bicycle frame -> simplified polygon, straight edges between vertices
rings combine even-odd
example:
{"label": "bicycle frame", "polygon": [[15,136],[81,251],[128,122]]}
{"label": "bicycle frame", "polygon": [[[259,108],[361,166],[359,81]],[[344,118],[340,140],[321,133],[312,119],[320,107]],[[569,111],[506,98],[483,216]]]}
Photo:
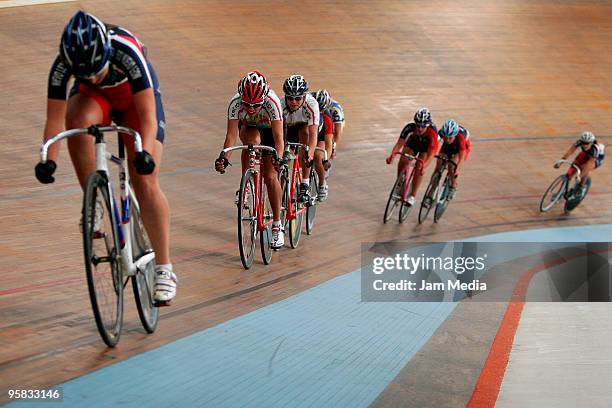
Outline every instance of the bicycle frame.
{"label": "bicycle frame", "polygon": [[402,171],[404,175],[405,182],[403,188],[401,196],[401,201],[404,202],[407,200],[408,193],[414,176],[415,163],[423,163],[422,159],[412,155],[403,152],[399,152],[395,155],[400,155],[405,157],[409,159],[409,161]]}
{"label": "bicycle frame", "polygon": [[261,175],[261,171],[257,167],[261,167],[261,159],[257,155],[256,149],[268,151],[276,154],[276,150],[268,146],[260,145],[254,145],[251,144],[247,145],[240,145],[227,148],[222,150],[220,157],[225,157],[226,153],[236,150],[248,150],[249,157],[248,166],[245,171],[249,169],[253,171],[255,180],[255,198],[256,206],[255,210],[257,222],[257,231],[260,232],[264,230],[273,223],[273,218],[264,222],[263,217],[264,213],[263,208],[264,205],[263,200],[263,184]]}
{"label": "bicycle frame", "polygon": [[[71,129],[60,133],[44,142],[41,147],[40,154],[41,163],[46,163],[48,154],[48,150],[51,145],[64,139],[83,134],[89,134],[95,138],[96,171],[100,172],[105,175],[111,198],[110,202],[113,218],[118,230],[121,250],[120,257],[124,276],[133,276],[142,266],[147,264],[155,258],[155,252],[145,254],[134,262],[133,255],[132,229],[130,206],[134,205],[139,211],[139,204],[129,182],[129,172],[123,144],[120,138],[119,151],[119,157],[107,151],[103,133],[110,132],[116,132],[129,135],[133,138],[135,152],[142,152],[142,139],[138,132],[126,127],[112,125],[110,126],[92,126],[88,128]],[[121,205],[121,217],[116,204],[112,184],[110,180],[108,163],[109,161],[119,166],[120,193]]]}
{"label": "bicycle frame", "polygon": [[[302,173],[302,171],[297,154],[292,154],[291,147],[297,148],[295,150],[303,149],[306,156],[309,150],[308,146],[300,143],[287,142],[285,153],[289,154],[289,159],[293,161],[293,165],[291,175],[290,190],[290,194],[291,200],[297,200],[295,188],[296,184],[296,180]],[[294,211],[293,206],[289,204],[289,208],[286,209],[286,222],[290,221],[296,218],[300,214],[306,211],[307,207],[303,206],[296,211]]]}
{"label": "bicycle frame", "polygon": [[[573,161],[565,160],[559,160],[554,164],[559,164],[559,166],[562,164],[567,164],[571,167],[573,167],[576,171],[577,172],[573,175],[575,176],[577,184],[581,182],[581,170],[579,166],[575,164],[574,163]],[[566,185],[565,184],[564,198],[567,199],[567,195],[569,191],[569,185],[571,181],[571,180],[568,176],[568,179]]]}

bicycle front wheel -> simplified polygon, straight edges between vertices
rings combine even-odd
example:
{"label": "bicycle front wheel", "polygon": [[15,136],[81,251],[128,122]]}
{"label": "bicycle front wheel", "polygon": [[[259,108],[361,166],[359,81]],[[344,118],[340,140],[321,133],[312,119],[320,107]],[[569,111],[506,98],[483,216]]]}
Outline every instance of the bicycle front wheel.
{"label": "bicycle front wheel", "polygon": [[316,211],[318,204],[318,199],[319,177],[313,166],[311,169],[310,178],[310,186],[311,192],[310,196],[311,198],[306,211],[306,231],[307,235],[311,235],[313,230]]}
{"label": "bicycle front wheel", "polygon": [[253,263],[256,241],[257,225],[256,208],[255,185],[255,174],[253,170],[249,169],[242,176],[239,193],[238,218],[238,235],[240,255],[242,263],[245,269],[249,269]]}
{"label": "bicycle front wheel", "polygon": [[293,185],[294,195],[290,197],[290,204],[295,217],[289,221],[289,235],[291,248],[295,249],[298,246],[301,235],[302,225],[303,221],[304,211],[297,212],[300,210],[297,196],[298,196],[300,181],[298,176],[294,181]]}
{"label": "bicycle front wheel", "polygon": [[451,186],[451,182],[448,176],[447,176],[444,182],[442,191],[438,200],[434,214],[434,222],[436,223],[440,220],[446,209],[449,203],[448,197]]}
{"label": "bicycle front wheel", "polygon": [[393,186],[386,205],[383,220],[385,224],[392,217],[393,212],[400,202],[401,198],[401,195],[404,183],[404,174],[403,172],[397,177]]}
{"label": "bicycle front wheel", "polygon": [[568,179],[565,174],[559,176],[553,181],[544,194],[541,200],[540,205],[540,212],[546,212],[553,208],[563,197],[567,189]]}
{"label": "bicycle front wheel", "polygon": [[434,205],[434,200],[438,201],[436,195],[440,178],[440,174],[438,173],[433,176],[422,200],[418,216],[418,223],[421,224],[425,221],[432,208]]}
{"label": "bicycle front wheel", "polygon": [[[154,306],[154,293],[155,271],[155,260],[154,258],[146,264],[140,267],[132,278],[132,286],[139,317],[144,329],[149,333],[153,333],[157,328],[159,317],[159,309]],[[131,207],[132,245],[133,260],[135,262],[143,256],[153,253],[152,246],[141,218],[138,203],[133,201]]]}
{"label": "bicycle front wheel", "polygon": [[273,220],[273,216],[271,204],[267,193],[267,189],[265,183],[263,183],[262,190],[263,213],[262,215],[263,223],[265,226],[259,235],[260,237],[260,247],[263,261],[265,265],[270,264],[272,256],[272,249],[271,245],[272,237],[272,224],[267,224]]}
{"label": "bicycle front wheel", "polygon": [[82,227],[85,265],[89,293],[96,325],[103,340],[109,347],[113,347],[118,343],[121,332],[123,319],[123,282],[122,269],[119,259],[120,250],[118,232],[118,214],[112,210],[111,203],[112,198],[106,176],[98,172],[94,172],[87,179],[82,211]]}
{"label": "bicycle front wheel", "polygon": [[[402,199],[401,205],[399,211],[399,223],[403,223],[406,219],[409,213],[414,205],[410,205],[405,201],[403,201],[403,197],[410,197],[412,193],[412,178],[409,178],[407,182],[411,184],[407,187],[408,190],[404,196],[402,191],[399,196],[403,196]],[[402,188],[402,189],[406,188],[405,184]]]}

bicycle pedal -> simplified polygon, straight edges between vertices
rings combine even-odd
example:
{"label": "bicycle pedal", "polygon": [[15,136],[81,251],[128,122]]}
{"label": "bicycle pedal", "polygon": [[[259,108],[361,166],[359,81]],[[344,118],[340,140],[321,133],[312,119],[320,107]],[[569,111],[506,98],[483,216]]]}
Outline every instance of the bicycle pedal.
{"label": "bicycle pedal", "polygon": [[92,235],[92,238],[95,239],[102,239],[106,237],[106,234],[104,232],[98,231],[94,231]]}

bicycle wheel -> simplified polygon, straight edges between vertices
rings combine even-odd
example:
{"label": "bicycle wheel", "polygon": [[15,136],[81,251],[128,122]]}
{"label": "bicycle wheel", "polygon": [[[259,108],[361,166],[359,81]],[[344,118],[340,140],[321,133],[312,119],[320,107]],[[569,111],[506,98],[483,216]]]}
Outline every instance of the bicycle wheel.
{"label": "bicycle wheel", "polygon": [[[421,203],[419,212],[418,217],[418,223],[421,224],[425,221],[432,208],[434,207],[434,200],[437,201],[436,195],[439,183],[441,177],[440,173],[436,173],[432,178],[428,186],[424,196]],[[429,205],[426,205],[426,201],[429,201]]]}
{"label": "bicycle wheel", "polygon": [[[407,202],[406,202],[402,200],[401,205],[399,211],[399,222],[402,223],[405,221],[409,213],[414,205],[408,205]],[[412,179],[413,178],[409,177],[407,182],[411,183],[408,187],[408,191],[407,192],[406,197],[410,197],[412,190],[413,186],[412,185]],[[402,192],[400,192],[400,196],[402,196]]]}
{"label": "bicycle wheel", "polygon": [[[132,286],[139,317],[144,329],[149,333],[153,333],[157,328],[159,317],[159,309],[154,304],[155,267],[156,265],[154,257],[152,260],[137,270],[135,275],[132,276]],[[143,256],[153,253],[152,246],[141,218],[140,210],[137,202],[133,199],[131,207],[132,249],[134,263]]]}
{"label": "bicycle wheel", "polygon": [[280,218],[282,227],[283,225],[283,230],[286,230],[287,224],[287,211],[289,207],[290,203],[289,197],[290,191],[290,186],[288,172],[288,168],[284,165],[279,172],[279,180],[282,191],[281,206],[281,211]]}
{"label": "bicycle wheel", "polygon": [[319,177],[313,166],[311,169],[310,178],[310,186],[311,192],[310,196],[311,198],[306,211],[306,231],[307,235],[311,235],[313,230],[315,217],[316,215],[316,210],[318,206],[318,199]]}
{"label": "bicycle wheel", "polygon": [[112,211],[110,203],[112,199],[108,186],[106,176],[94,171],[88,178],[86,184],[82,212],[82,226],[85,266],[89,292],[93,312],[97,328],[103,340],[109,347],[113,347],[118,343],[121,332],[123,319],[123,284],[122,268],[119,261],[119,254],[120,250],[118,232],[117,213]]}
{"label": "bicycle wheel", "polygon": [[403,172],[397,177],[393,186],[386,205],[383,219],[383,223],[387,223],[387,222],[391,217],[393,212],[397,206],[400,202],[404,183],[404,174]]}
{"label": "bicycle wheel", "polygon": [[564,195],[564,194],[567,189],[568,179],[566,175],[560,175],[553,181],[544,194],[541,200],[540,205],[540,212],[546,212],[553,208],[560,200]]}
{"label": "bicycle wheel", "polygon": [[298,198],[297,199],[299,188],[300,182],[300,178],[299,176],[295,178],[293,190],[294,189],[295,194],[290,197],[290,203],[292,210],[296,216],[289,223],[289,235],[291,248],[295,249],[298,246],[301,235],[302,223],[303,221],[304,211],[300,211],[298,214],[299,207]]}
{"label": "bicycle wheel", "polygon": [[449,191],[451,187],[451,182],[449,177],[447,176],[445,179],[439,199],[437,200],[436,207],[434,214],[434,222],[436,223],[440,220],[446,209],[449,203],[448,197]]}
{"label": "bicycle wheel", "polygon": [[238,220],[238,238],[241,261],[245,269],[249,269],[251,267],[254,257],[256,241],[255,241],[257,230],[255,191],[255,175],[253,170],[249,169],[242,176],[239,193]]}
{"label": "bicycle wheel", "polygon": [[577,181],[572,190],[568,195],[565,205],[564,210],[567,215],[570,212],[574,209],[583,201],[587,194],[591,184],[591,180],[588,176],[585,182],[584,193],[578,190],[582,188]]}
{"label": "bicycle wheel", "polygon": [[[265,265],[270,264],[272,256],[272,250],[271,246],[272,236],[272,224],[268,224],[259,234],[260,240],[260,247],[263,261]],[[262,192],[263,212],[262,216],[264,225],[269,222],[273,221],[273,216],[272,209],[267,192],[266,186],[262,179],[263,186],[262,187]]]}

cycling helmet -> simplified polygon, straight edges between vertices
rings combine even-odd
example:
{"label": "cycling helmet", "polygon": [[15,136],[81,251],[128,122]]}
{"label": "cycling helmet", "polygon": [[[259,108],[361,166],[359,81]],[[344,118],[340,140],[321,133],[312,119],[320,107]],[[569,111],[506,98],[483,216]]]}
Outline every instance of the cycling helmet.
{"label": "cycling helmet", "polygon": [[582,133],[579,139],[580,143],[586,144],[591,143],[595,141],[595,137],[593,133],[589,131],[586,131]]}
{"label": "cycling helmet", "polygon": [[250,104],[258,104],[263,102],[269,91],[269,85],[264,75],[257,71],[252,71],[239,81],[238,86],[238,92],[241,96],[241,100]]}
{"label": "cycling helmet", "polygon": [[432,122],[431,114],[428,108],[421,108],[415,113],[414,118],[414,122],[418,125],[422,125],[431,124]]}
{"label": "cycling helmet", "polygon": [[112,52],[110,41],[110,36],[104,23],[93,15],[86,13],[82,11],[78,11],[70,20],[63,31],[59,48],[60,57],[65,65],[70,69],[75,76],[84,77],[91,77],[97,75],[105,66],[109,60]]}
{"label": "cycling helmet", "polygon": [[455,122],[453,119],[449,119],[444,122],[439,132],[439,135],[444,138],[454,138],[459,132],[459,126],[456,121]]}
{"label": "cycling helmet", "polygon": [[322,89],[312,93],[313,97],[314,96],[318,103],[320,111],[324,111],[325,110],[330,106],[331,102],[331,98],[328,91],[326,89]]}
{"label": "cycling helmet", "polygon": [[308,83],[302,75],[292,75],[286,79],[283,85],[283,90],[285,95],[293,97],[300,97],[305,95],[308,91]]}

